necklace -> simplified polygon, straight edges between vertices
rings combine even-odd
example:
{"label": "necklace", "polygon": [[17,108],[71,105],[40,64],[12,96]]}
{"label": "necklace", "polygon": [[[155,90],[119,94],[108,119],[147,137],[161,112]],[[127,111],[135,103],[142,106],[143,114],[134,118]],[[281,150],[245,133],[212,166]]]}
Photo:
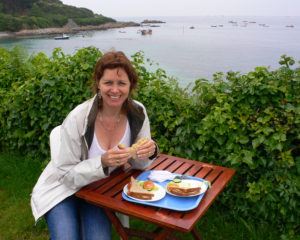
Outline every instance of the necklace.
{"label": "necklace", "polygon": [[97,117],[98,118],[101,125],[105,130],[110,132],[114,131],[117,127],[119,123],[121,118],[120,114],[118,114],[118,116],[114,122],[114,124],[111,120],[110,123],[113,123],[113,125],[109,124],[110,125],[112,125],[108,127],[107,123],[105,123],[101,114],[98,114]]}

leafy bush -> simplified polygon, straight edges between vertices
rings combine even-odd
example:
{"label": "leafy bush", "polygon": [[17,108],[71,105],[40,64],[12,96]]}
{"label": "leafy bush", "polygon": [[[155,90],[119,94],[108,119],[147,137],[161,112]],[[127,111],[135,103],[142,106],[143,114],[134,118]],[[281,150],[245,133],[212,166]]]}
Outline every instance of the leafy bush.
{"label": "leafy bush", "polygon": [[[45,54],[41,53],[26,59],[20,57],[18,62],[13,60],[15,55],[18,55],[18,51],[14,50],[11,53],[11,59],[8,58],[9,52],[2,49],[1,53],[2,63],[5,67],[0,69],[1,83],[1,90],[5,91],[5,95],[1,97],[0,101],[3,106],[0,111],[1,115],[0,125],[1,141],[2,148],[18,149],[22,152],[43,156],[47,156],[49,151],[48,141],[50,132],[53,127],[60,124],[71,109],[84,100],[91,96],[89,85],[89,81],[94,64],[101,54],[99,51],[92,47],[79,50],[74,56],[65,55],[59,48],[53,52],[52,57],[48,58]],[[21,63],[26,61],[26,65]]]}
{"label": "leafy bush", "polygon": [[[244,75],[232,71],[226,74],[216,73],[212,82],[199,78],[191,89],[180,89],[176,80],[167,76],[166,72],[161,69],[151,72],[145,69],[144,55],[140,52],[131,57],[140,77],[139,88],[134,97],[146,104],[151,123],[152,133],[162,151],[188,158],[235,168],[237,173],[232,182],[219,199],[219,203],[232,211],[234,216],[255,221],[265,221],[277,226],[283,234],[282,238],[295,238],[299,236],[300,208],[299,204],[300,142],[300,69],[290,67],[295,63],[292,58],[283,56],[280,61],[281,67],[273,72],[264,67],[259,67]],[[89,88],[93,67],[97,59],[102,53],[92,47],[82,49],[72,56],[65,54],[57,48],[49,59],[43,52],[28,58],[21,49],[8,50],[0,49],[0,126],[0,145],[2,149],[17,149],[25,154],[34,154],[42,159],[47,158],[49,153],[48,138],[51,129],[60,123],[74,106],[93,95]]]}
{"label": "leafy bush", "polygon": [[300,156],[299,152],[300,146],[300,99],[299,95],[300,87],[300,68],[293,70],[288,66],[294,61],[290,58],[283,56],[281,60],[282,67],[275,71],[270,71],[266,68],[259,67],[245,75],[241,75],[237,73],[228,73],[225,80],[220,74],[207,90],[207,82],[197,81],[193,91],[199,103],[204,105],[203,110],[209,109],[196,128],[197,138],[194,144],[199,151],[200,159],[235,168],[238,172],[231,190],[225,197],[229,202],[231,198],[238,200],[232,205],[236,214],[240,214],[263,220],[276,222],[280,229],[289,228],[299,232],[299,218]]}

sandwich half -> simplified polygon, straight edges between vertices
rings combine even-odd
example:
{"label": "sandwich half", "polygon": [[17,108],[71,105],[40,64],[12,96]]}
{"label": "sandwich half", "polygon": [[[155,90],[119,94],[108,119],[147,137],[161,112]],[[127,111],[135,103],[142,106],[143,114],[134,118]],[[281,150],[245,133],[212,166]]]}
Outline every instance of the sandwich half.
{"label": "sandwich half", "polygon": [[142,187],[137,180],[135,180],[132,176],[130,182],[127,187],[128,188],[127,195],[138,199],[145,200],[151,200],[154,196],[154,194],[147,190]]}
{"label": "sandwich half", "polygon": [[171,193],[178,196],[190,196],[199,194],[201,190],[200,184],[192,184],[183,181],[179,183],[171,182],[167,185],[167,190]]}

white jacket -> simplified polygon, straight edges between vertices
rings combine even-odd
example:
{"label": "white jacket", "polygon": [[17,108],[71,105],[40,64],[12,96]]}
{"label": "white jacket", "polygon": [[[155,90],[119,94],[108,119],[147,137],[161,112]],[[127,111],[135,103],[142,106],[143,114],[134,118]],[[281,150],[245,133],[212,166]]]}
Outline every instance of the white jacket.
{"label": "white jacket", "polygon": [[[98,99],[95,95],[93,98],[79,105],[73,110],[68,115],[61,126],[55,128],[50,135],[50,141],[51,159],[47,166],[42,173],[33,189],[31,196],[31,206],[34,217],[36,221],[48,211],[67,197],[74,194],[82,187],[88,184],[108,176],[102,167],[101,160],[101,156],[88,159],[88,150],[92,141],[92,137],[94,132],[94,123],[98,109]],[[130,110],[127,117],[130,125],[131,133],[131,144],[143,137],[151,138],[149,120],[144,106],[137,101],[133,101],[134,111]],[[130,162],[133,168],[143,169],[151,164],[151,159],[135,161],[131,159]],[[157,150],[153,157],[157,156]]]}

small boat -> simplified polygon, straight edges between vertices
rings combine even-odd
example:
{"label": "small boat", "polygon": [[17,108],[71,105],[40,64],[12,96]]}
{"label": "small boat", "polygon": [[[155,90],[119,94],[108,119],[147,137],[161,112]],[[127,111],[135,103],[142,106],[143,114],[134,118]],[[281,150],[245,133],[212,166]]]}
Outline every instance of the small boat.
{"label": "small boat", "polygon": [[55,40],[65,40],[69,39],[69,36],[65,34],[63,34],[60,36],[54,37]]}
{"label": "small boat", "polygon": [[286,27],[293,28],[295,26],[293,25],[286,25]]}
{"label": "small boat", "polygon": [[191,26],[190,29],[195,29],[195,27],[193,26]]}
{"label": "small boat", "polygon": [[144,29],[140,31],[142,35],[151,35],[152,33],[152,29],[149,29],[147,30]]}

